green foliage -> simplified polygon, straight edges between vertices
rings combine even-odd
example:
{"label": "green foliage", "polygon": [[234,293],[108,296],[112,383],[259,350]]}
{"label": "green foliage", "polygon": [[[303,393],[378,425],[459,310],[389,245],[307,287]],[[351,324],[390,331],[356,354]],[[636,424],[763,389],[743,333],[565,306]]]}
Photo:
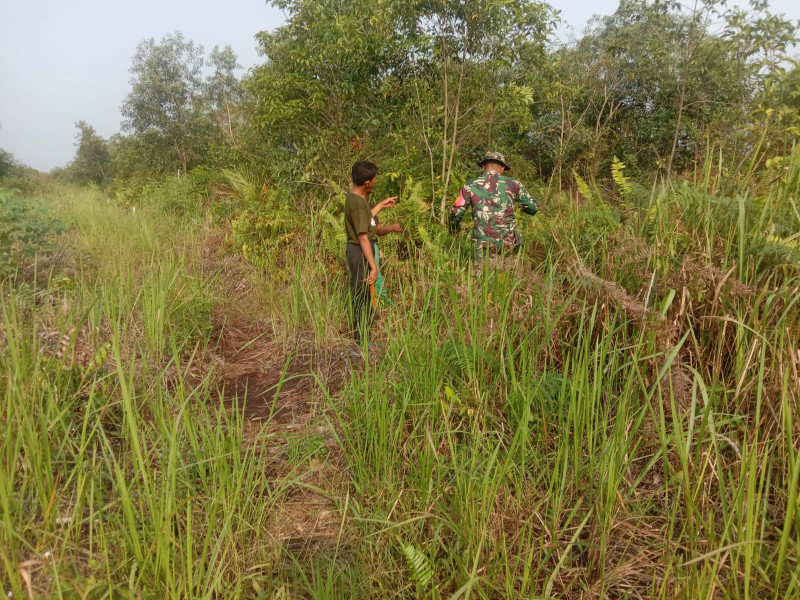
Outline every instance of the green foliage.
{"label": "green foliage", "polygon": [[[40,373],[52,381],[65,397],[73,396],[88,399],[93,391],[97,394],[100,390],[94,389],[97,385],[97,380],[107,375],[107,371],[103,367],[113,344],[107,341],[99,346],[86,364],[77,363],[73,360],[75,335],[63,337],[58,352],[62,356],[43,355]],[[110,390],[103,389],[103,397]]]}
{"label": "green foliage", "polygon": [[19,166],[17,161],[14,157],[12,153],[8,152],[1,148],[0,149],[0,178],[6,177],[14,172]]}
{"label": "green foliage", "polygon": [[97,135],[93,127],[84,121],[79,121],[75,125],[79,130],[77,137],[77,151],[71,166],[73,172],[81,182],[101,183],[113,175],[113,165],[106,141],[101,137]]}
{"label": "green foliage", "polygon": [[[776,119],[776,101],[786,102],[785,88],[775,85],[798,37],[795,25],[782,17],[769,14],[767,3],[753,3],[748,11],[725,10],[722,2],[687,4],[624,0],[613,14],[593,20],[583,37],[554,51],[540,84],[541,109],[533,111],[532,146],[545,173],[552,172],[561,185],[562,170],[581,166],[580,172],[590,181],[605,171],[615,155],[627,165],[629,175],[668,169],[682,173],[691,172],[704,157],[710,137],[718,136],[726,160],[749,162],[750,150],[759,145],[759,138],[768,130],[764,143],[772,136],[787,144],[786,130],[765,123],[766,110]],[[780,120],[788,125],[789,113],[783,112]]]}
{"label": "green foliage", "polygon": [[525,427],[536,434],[544,434],[548,428],[558,424],[560,419],[560,408],[563,404],[562,392],[565,382],[562,374],[552,371],[541,373],[533,373],[512,392],[508,396],[503,408],[510,426],[516,430],[521,427]]}
{"label": "green foliage", "polygon": [[425,201],[425,182],[420,180],[415,181],[410,176],[405,182],[403,190],[395,207],[381,213],[380,218],[382,223],[387,224],[395,222],[400,223],[403,229],[401,235],[390,235],[381,240],[381,252],[387,256],[394,256],[404,259],[410,256],[420,248],[424,248],[426,253],[441,256],[440,251],[448,236],[438,223],[431,218],[431,208],[429,203]]}
{"label": "green foliage", "polygon": [[318,211],[318,216],[321,222],[321,247],[324,253],[330,257],[343,261],[345,256],[347,237],[342,216],[335,217],[327,208],[323,208]]}
{"label": "green foliage", "polygon": [[[528,248],[506,272],[472,269],[426,252],[411,253],[390,287],[394,304],[372,329],[382,347],[381,359],[346,365],[345,308],[340,271],[320,260],[320,239],[303,238],[310,220],[312,234],[325,224],[316,207],[309,219],[276,217],[306,200],[258,184],[260,177],[246,171],[224,184],[210,173],[191,173],[237,202],[263,252],[271,236],[294,230],[296,236],[274,246],[264,263],[266,284],[241,291],[240,270],[204,272],[194,268],[207,241],[205,221],[172,214],[161,202],[113,202],[97,189],[51,188],[53,205],[72,230],[62,264],[75,264],[73,276],[50,273],[27,286],[7,287],[0,305],[0,382],[7,408],[0,424],[0,555],[13,596],[104,595],[179,598],[203,596],[365,598],[563,598],[593,588],[597,597],[795,597],[798,386],[793,385],[798,319],[799,262],[768,265],[758,247],[764,240],[791,248],[795,191],[790,158],[758,183],[759,197],[713,195],[701,181],[654,184],[649,224],[599,197],[577,206],[565,192],[551,193],[537,218],[526,221],[545,258],[538,258]],[[232,402],[215,385],[219,379],[247,381],[250,399],[294,414],[277,428]],[[52,569],[28,585],[17,556],[36,556]],[[328,206],[332,230],[340,227],[335,195]],[[420,212],[420,224],[433,235],[438,224]],[[223,319],[225,331],[211,339],[207,328]],[[291,263],[291,280],[271,262]]]}
{"label": "green foliage", "polygon": [[426,253],[432,256],[435,260],[439,261],[444,258],[441,242],[445,235],[441,228],[437,231],[435,236],[430,233],[422,224],[417,227],[417,233],[422,243],[422,247]]}
{"label": "green foliage", "polygon": [[763,265],[765,263],[773,268],[781,264],[796,265],[800,264],[800,243],[796,237],[788,238],[784,239],[774,235],[768,235],[759,243],[753,245],[750,249],[750,253],[759,258]]}
{"label": "green foliage", "polygon": [[577,172],[573,171],[573,175],[575,180],[576,185],[581,195],[587,202],[592,200],[594,196],[588,184]]}
{"label": "green foliage", "polygon": [[280,254],[280,250],[285,248],[300,232],[301,217],[294,208],[290,197],[280,189],[268,193],[263,199],[256,203],[250,203],[231,223],[230,241],[234,249],[255,265],[263,267],[276,264]]}
{"label": "green foliage", "polygon": [[[142,41],[136,51],[131,69],[132,77],[132,89],[122,106],[123,128],[136,134],[135,144],[141,148],[137,153],[148,152],[155,155],[148,159],[152,167],[161,172],[178,169],[186,173],[195,166],[206,163],[214,158],[227,161],[229,152],[223,148],[235,142],[234,121],[238,114],[235,104],[239,95],[239,84],[234,74],[237,65],[235,55],[229,47],[212,50],[210,61],[214,71],[206,82],[201,78],[204,61],[203,48],[177,32],[166,36],[157,44],[153,38]],[[156,156],[160,158],[158,163],[153,162]]]}
{"label": "green foliage", "polygon": [[412,544],[402,544],[401,549],[406,559],[408,568],[411,574],[412,580],[418,585],[418,589],[423,591],[427,589],[433,577],[434,573],[433,564],[426,554]]}
{"label": "green foliage", "polygon": [[242,66],[238,64],[236,55],[229,45],[222,49],[215,45],[208,57],[208,64],[213,68],[213,72],[209,75],[204,84],[204,98],[212,120],[216,123],[221,135],[231,143],[236,143],[236,131],[241,124],[241,112],[242,90],[239,80],[236,75],[236,70]]}
{"label": "green foliage", "polygon": [[209,181],[202,169],[196,169],[186,175],[178,176],[168,176],[158,180],[147,182],[140,186],[117,186],[117,199],[132,206],[133,211],[137,205],[166,211],[174,215],[198,218],[203,216],[203,201],[209,190]]}
{"label": "green foliage", "polygon": [[66,228],[60,220],[48,218],[48,206],[41,200],[20,198],[14,191],[0,187],[0,274],[7,274],[18,266],[21,260],[48,252],[52,249],[51,236],[66,232]]}
{"label": "green foliage", "polygon": [[41,179],[38,173],[34,170],[24,165],[10,153],[0,148],[0,188],[13,189],[19,190],[24,195],[36,195],[40,187]]}
{"label": "green foliage", "polygon": [[615,156],[613,160],[611,168],[612,178],[616,185],[619,193],[622,198],[629,201],[633,195],[633,186],[629,179],[624,174],[625,164],[623,163]]}
{"label": "green foliage", "polygon": [[[310,0],[275,2],[287,13],[286,25],[257,35],[267,62],[254,70],[244,83],[256,133],[253,144],[276,180],[346,185],[349,167],[356,158],[379,155],[381,164],[390,166],[397,177],[428,181],[430,200],[454,193],[472,171],[479,152],[494,139],[515,139],[523,135],[535,91],[520,71],[532,74],[544,55],[545,36],[552,25],[550,7],[532,0],[443,3],[376,2],[357,1],[337,4]],[[437,202],[433,212],[441,210]]]}

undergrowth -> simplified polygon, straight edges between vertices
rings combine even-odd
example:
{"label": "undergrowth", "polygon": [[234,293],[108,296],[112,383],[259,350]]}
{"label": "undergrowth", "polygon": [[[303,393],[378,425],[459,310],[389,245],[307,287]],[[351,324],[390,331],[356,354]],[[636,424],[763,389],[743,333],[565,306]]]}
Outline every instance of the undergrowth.
{"label": "undergrowth", "polygon": [[[269,418],[254,428],[215,392],[213,364],[202,358],[212,343],[214,313],[226,308],[219,281],[234,272],[206,267],[201,247],[214,234],[251,266],[248,313],[291,354],[306,337],[310,364],[340,350],[346,333],[345,273],[335,246],[341,241],[338,195],[306,219],[293,218],[289,196],[230,174],[215,200],[196,197],[177,211],[152,202],[109,199],[102,192],[53,187],[47,195],[55,216],[70,227],[55,256],[26,264],[4,283],[0,337],[0,553],[3,591],[16,597],[113,598],[790,598],[800,594],[797,427],[800,270],[791,234],[799,228],[794,171],[758,195],[718,196],[719,181],[633,186],[615,163],[616,194],[585,187],[579,200],[557,194],[545,200],[540,216],[521,220],[528,246],[499,269],[473,273],[468,242],[452,238],[431,221],[418,189],[410,182],[397,208],[381,217],[403,222],[404,234],[383,246],[386,284],[394,304],[382,312],[372,331],[383,348],[380,361],[350,360],[348,376],[335,390],[319,377],[321,425],[293,432],[281,447]],[[322,494],[336,506],[335,528],[323,542],[292,546],[279,535],[281,509],[302,493]],[[307,482],[305,472],[322,462],[336,470],[343,483],[325,489]],[[291,470],[277,475],[270,466],[276,452],[285,454]],[[198,208],[204,203],[213,216],[210,226]],[[175,194],[174,182],[156,193]]]}

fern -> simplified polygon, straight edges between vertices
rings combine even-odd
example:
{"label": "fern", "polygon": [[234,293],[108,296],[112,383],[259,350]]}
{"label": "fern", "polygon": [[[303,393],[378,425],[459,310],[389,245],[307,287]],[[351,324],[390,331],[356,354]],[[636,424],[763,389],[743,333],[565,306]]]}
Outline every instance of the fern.
{"label": "fern", "polygon": [[326,254],[339,259],[344,259],[344,253],[346,245],[346,233],[341,219],[336,219],[327,209],[323,208],[318,212],[323,222],[322,231],[322,249]]}
{"label": "fern", "polygon": [[472,345],[460,342],[452,341],[445,343],[439,351],[439,354],[454,376],[463,376],[470,380],[476,376],[475,351]]}
{"label": "fern", "polygon": [[760,253],[776,262],[786,264],[795,264],[800,263],[800,241],[791,238],[785,239],[775,235],[768,235],[760,246]]}
{"label": "fern", "polygon": [[417,229],[421,240],[425,249],[429,251],[434,258],[438,260],[443,258],[443,252],[437,241],[432,238],[423,225],[419,225]]}
{"label": "fern", "polygon": [[222,172],[225,182],[229,187],[233,196],[248,203],[253,203],[257,202],[261,199],[263,188],[257,183],[252,175],[250,177],[238,171],[224,170]]}
{"label": "fern", "polygon": [[573,169],[573,175],[580,194],[587,202],[592,200],[592,193],[590,188],[586,181],[575,171]]}
{"label": "fern", "polygon": [[408,567],[412,574],[412,578],[419,586],[423,590],[427,589],[434,574],[433,564],[426,554],[411,544],[402,544],[402,550],[406,558]]}
{"label": "fern", "polygon": [[623,172],[625,168],[625,164],[623,163],[615,156],[613,160],[611,170],[613,179],[617,186],[619,192],[623,199],[630,200],[633,194],[633,186]]}

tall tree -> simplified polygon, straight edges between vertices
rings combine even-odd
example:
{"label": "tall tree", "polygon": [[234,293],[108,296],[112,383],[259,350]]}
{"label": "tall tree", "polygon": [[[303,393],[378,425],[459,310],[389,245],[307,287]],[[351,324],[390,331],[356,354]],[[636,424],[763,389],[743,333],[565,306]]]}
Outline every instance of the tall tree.
{"label": "tall tree", "polygon": [[161,152],[170,151],[183,172],[187,172],[189,168],[203,152],[203,131],[205,124],[201,105],[203,92],[201,73],[203,62],[203,47],[186,40],[180,31],[166,36],[157,44],[152,37],[140,43],[133,58],[131,86],[131,91],[122,105],[123,128],[138,135],[151,134],[150,138],[159,143]]}
{"label": "tall tree", "polygon": [[331,179],[342,184],[354,155],[383,160],[383,164],[407,162],[415,177],[429,177],[431,212],[441,216],[450,189],[462,183],[464,168],[474,169],[472,158],[483,149],[529,119],[526,106],[533,100],[526,80],[544,59],[546,37],[552,25],[552,12],[545,3],[532,0],[349,0],[284,0],[272,2],[289,16],[284,27],[257,35],[267,63],[256,68],[244,84],[264,146],[277,158],[270,163],[293,170],[294,178],[324,183]]}
{"label": "tall tree", "polygon": [[76,154],[72,164],[72,169],[75,175],[83,181],[99,182],[111,175],[113,166],[107,143],[102,137],[96,134],[94,127],[83,121],[78,121],[75,125],[79,131],[76,137]]}
{"label": "tall tree", "polygon": [[229,45],[222,48],[216,45],[209,55],[208,62],[213,71],[205,81],[204,88],[207,105],[213,120],[217,125],[221,133],[228,138],[231,143],[235,142],[234,129],[234,121],[239,118],[239,106],[241,102],[242,91],[240,82],[236,75],[236,70],[240,68],[233,50]]}

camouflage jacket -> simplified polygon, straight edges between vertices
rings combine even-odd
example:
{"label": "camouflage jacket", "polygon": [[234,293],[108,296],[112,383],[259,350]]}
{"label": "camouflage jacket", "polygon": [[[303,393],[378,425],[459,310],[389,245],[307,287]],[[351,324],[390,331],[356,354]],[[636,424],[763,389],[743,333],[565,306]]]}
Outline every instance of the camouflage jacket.
{"label": "camouflage jacket", "polygon": [[485,170],[479,177],[463,186],[459,196],[452,209],[449,219],[450,232],[457,232],[468,205],[471,206],[474,223],[472,238],[479,253],[481,249],[495,252],[504,249],[513,249],[518,243],[515,233],[516,226],[514,210],[514,201],[519,201],[525,214],[534,215],[538,209],[537,203],[532,199],[520,182],[515,179]]}

